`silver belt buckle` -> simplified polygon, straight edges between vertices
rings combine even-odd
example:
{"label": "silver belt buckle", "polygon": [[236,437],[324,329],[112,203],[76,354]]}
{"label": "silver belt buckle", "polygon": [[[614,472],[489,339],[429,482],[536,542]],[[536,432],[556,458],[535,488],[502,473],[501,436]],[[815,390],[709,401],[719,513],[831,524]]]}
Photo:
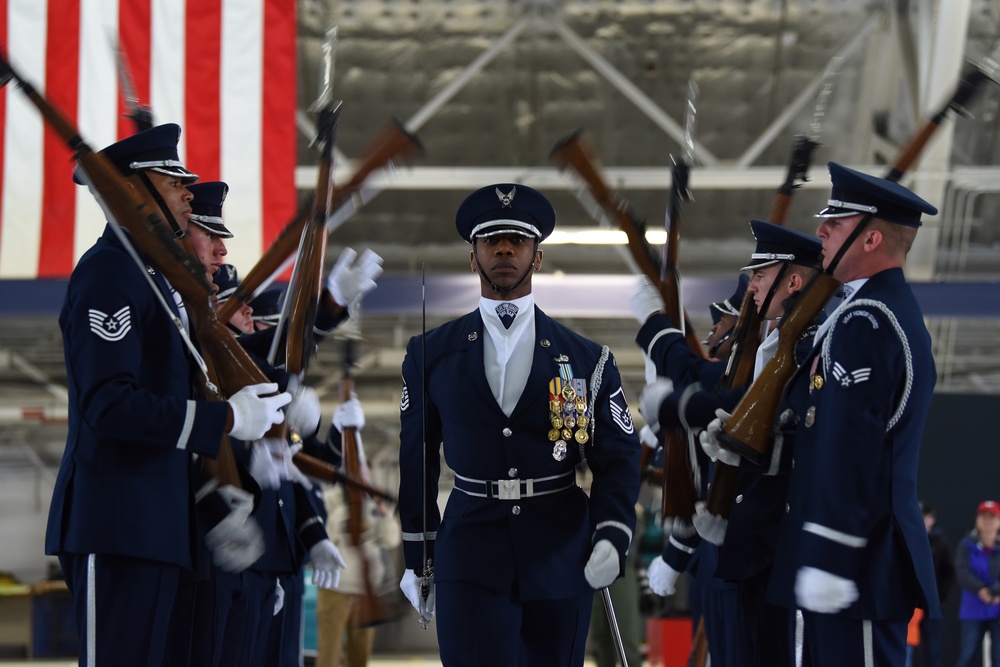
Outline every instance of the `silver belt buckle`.
{"label": "silver belt buckle", "polygon": [[520,480],[516,478],[515,479],[505,480],[500,480],[497,482],[498,486],[498,495],[500,500],[517,500],[521,498],[520,487]]}

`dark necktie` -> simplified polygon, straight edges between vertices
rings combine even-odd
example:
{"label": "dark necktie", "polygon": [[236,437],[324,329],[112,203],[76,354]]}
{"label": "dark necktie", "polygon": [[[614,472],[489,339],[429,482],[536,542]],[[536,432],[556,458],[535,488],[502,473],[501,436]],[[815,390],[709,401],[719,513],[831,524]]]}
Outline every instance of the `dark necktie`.
{"label": "dark necktie", "polygon": [[517,306],[509,302],[503,302],[496,307],[496,311],[499,318],[505,329],[509,329],[518,311]]}

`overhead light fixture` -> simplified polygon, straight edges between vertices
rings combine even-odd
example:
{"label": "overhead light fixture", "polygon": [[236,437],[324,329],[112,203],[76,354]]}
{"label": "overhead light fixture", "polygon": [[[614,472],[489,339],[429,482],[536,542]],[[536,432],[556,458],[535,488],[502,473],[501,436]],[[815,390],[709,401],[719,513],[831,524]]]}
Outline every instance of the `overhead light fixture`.
{"label": "overhead light fixture", "polygon": [[[545,245],[566,245],[570,244],[585,245],[627,245],[627,238],[625,233],[621,231],[598,227],[589,228],[581,227],[561,230],[555,230],[545,239]],[[654,245],[662,245],[666,240],[666,230],[647,230],[646,235],[647,242]]]}

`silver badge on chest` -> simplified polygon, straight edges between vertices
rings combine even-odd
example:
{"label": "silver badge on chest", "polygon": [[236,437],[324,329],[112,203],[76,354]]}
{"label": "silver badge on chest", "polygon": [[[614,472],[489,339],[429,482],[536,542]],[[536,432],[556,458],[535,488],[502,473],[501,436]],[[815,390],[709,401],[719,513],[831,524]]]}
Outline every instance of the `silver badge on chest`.
{"label": "silver badge on chest", "polygon": [[552,452],[553,458],[557,461],[561,461],[565,460],[568,454],[568,448],[565,440],[559,439],[554,444]]}

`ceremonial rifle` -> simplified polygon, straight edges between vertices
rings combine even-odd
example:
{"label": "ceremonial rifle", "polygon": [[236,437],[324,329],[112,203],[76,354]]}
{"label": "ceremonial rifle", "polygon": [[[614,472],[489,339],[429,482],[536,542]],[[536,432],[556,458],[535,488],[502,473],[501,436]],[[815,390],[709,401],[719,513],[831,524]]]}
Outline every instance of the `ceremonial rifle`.
{"label": "ceremonial rifle", "polygon": [[[577,131],[556,144],[549,156],[562,168],[570,167],[583,179],[592,197],[625,233],[630,250],[640,270],[657,287],[666,304],[668,299],[679,306],[676,290],[667,290],[661,277],[661,268],[645,237],[645,223],[636,216],[627,200],[613,193],[602,176],[581,131]],[[697,494],[691,475],[691,469],[688,461],[686,437],[676,429],[664,429],[665,453],[663,484],[664,516],[677,517],[689,521],[694,514]],[[679,319],[674,321],[681,326]]]}
{"label": "ceremonial rifle", "polygon": [[[232,316],[240,306],[250,300],[261,285],[277,272],[298,247],[306,221],[315,207],[320,204],[314,199],[301,206],[295,218],[282,229],[254,267],[248,272],[233,294],[221,308],[219,316],[225,320]],[[356,165],[354,173],[344,185],[332,187],[329,193],[329,210],[336,211],[346,204],[359,192],[362,185],[373,172],[387,165],[416,153],[419,149],[419,143],[415,136],[410,134],[397,122],[392,122],[381,134],[363,159]]]}
{"label": "ceremonial rifle", "polygon": [[[158,208],[133,188],[105,156],[92,150],[72,124],[25,80],[14,71],[9,62],[0,57],[0,85],[14,80],[56,133],[70,148],[85,178],[112,224],[128,230],[126,245],[151,258],[183,300],[197,335],[207,380],[204,384],[209,400],[224,400],[244,386],[268,381],[217,316],[209,301],[216,289],[205,275],[204,267],[176,238]],[[216,462],[201,457],[209,471],[223,484],[241,486],[228,439],[224,434]],[[182,336],[187,337],[182,325],[174,319]]]}
{"label": "ceremonial rifle", "polygon": [[[804,183],[808,181],[808,171],[814,151],[819,145],[829,99],[842,58],[834,57],[826,68],[814,112],[809,134],[795,136],[791,149],[786,177],[775,193],[768,219],[772,223],[784,226],[794,192]],[[732,339],[732,344],[726,370],[719,383],[719,387],[725,389],[748,385],[752,382],[756,358],[756,351],[764,336],[764,321],[749,290],[745,293]],[[733,501],[737,493],[738,475],[738,466],[731,466],[717,460],[714,465],[712,478],[706,498],[706,509],[711,515],[727,519],[730,515]]]}
{"label": "ceremonial rifle", "polygon": [[[348,530],[351,546],[355,549],[362,564],[365,593],[359,600],[352,617],[352,622],[355,627],[367,627],[381,623],[394,615],[392,611],[386,608],[380,600],[372,578],[371,565],[364,548],[363,532],[364,528],[364,503],[365,499],[360,491],[349,488],[344,488],[348,509]],[[364,479],[362,464],[362,445],[356,429],[348,426],[342,433],[343,467],[352,478]],[[341,402],[351,400],[354,396],[353,369],[355,365],[354,342],[351,338],[343,341],[343,378],[341,382]]]}
{"label": "ceremonial rifle", "polygon": [[[832,275],[845,253],[873,216],[869,213],[862,219],[842,245],[825,270],[818,272],[796,296],[786,315],[779,324],[779,348],[735,409],[720,435],[721,445],[759,465],[768,459],[772,442],[773,428],[783,389],[797,368],[794,351],[796,342],[841,284]],[[904,147],[886,175],[887,180],[898,182],[919,156],[937,129],[953,112],[957,115],[968,115],[966,106],[985,80],[997,83],[997,74],[1000,69],[1000,45],[986,59],[965,69],[954,92],[945,105],[924,124]]]}
{"label": "ceremonial rifle", "polygon": [[[293,280],[287,298],[290,303],[285,350],[285,370],[302,381],[315,348],[313,330],[323,284],[322,278],[327,244],[327,221],[332,211],[336,195],[332,184],[334,161],[334,146],[341,105],[332,95],[333,63],[336,40],[336,26],[327,31],[324,47],[324,73],[319,96],[311,108],[318,112],[317,135],[313,143],[320,151],[316,186],[309,215],[303,219]],[[328,463],[299,451],[291,459],[302,473],[327,481],[343,481],[351,492],[361,490],[370,492],[373,496],[395,501],[390,494],[377,490],[349,471],[346,475]],[[276,331],[275,340],[281,339],[281,331]]]}
{"label": "ceremonial rifle", "polygon": [[128,117],[133,121],[137,132],[143,131],[152,128],[154,124],[151,108],[146,105],[142,105],[138,97],[125,54],[120,44],[113,35],[109,34],[109,39],[115,55],[121,91]]}

